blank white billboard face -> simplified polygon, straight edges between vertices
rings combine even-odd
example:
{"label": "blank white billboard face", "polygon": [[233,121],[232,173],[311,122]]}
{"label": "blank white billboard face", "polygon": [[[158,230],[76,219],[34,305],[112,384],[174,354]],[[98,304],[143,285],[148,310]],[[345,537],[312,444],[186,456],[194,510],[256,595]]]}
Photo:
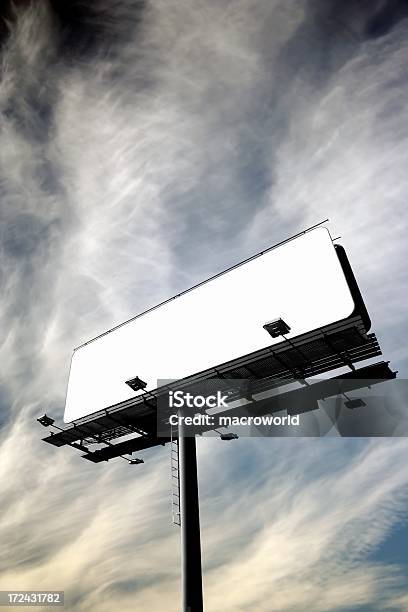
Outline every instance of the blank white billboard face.
{"label": "blank white billboard face", "polygon": [[158,379],[179,379],[281,341],[281,337],[273,340],[262,325],[280,316],[291,328],[289,338],[349,317],[354,309],[354,302],[329,234],[325,228],[318,228],[229,271],[136,318],[75,350],[71,365],[64,418],[64,422],[70,422],[133,397],[139,393],[131,390],[124,382],[137,376],[147,383],[148,390],[156,388]]}

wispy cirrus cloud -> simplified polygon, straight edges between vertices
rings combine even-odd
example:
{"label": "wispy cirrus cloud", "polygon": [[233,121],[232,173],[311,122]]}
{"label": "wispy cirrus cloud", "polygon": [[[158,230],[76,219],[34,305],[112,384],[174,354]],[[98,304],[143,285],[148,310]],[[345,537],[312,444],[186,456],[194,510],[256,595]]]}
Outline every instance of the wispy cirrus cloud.
{"label": "wispy cirrus cloud", "polygon": [[[331,216],[334,230],[342,233],[387,355],[401,361],[407,356],[400,340],[406,328],[404,260],[405,252],[405,107],[401,102],[406,92],[406,13],[402,2],[225,2],[158,0],[150,2],[83,3],[17,2],[1,47],[0,121],[1,329],[0,453],[2,570],[0,588],[66,588],[68,609],[103,612],[119,601],[121,609],[178,610],[178,532],[169,526],[167,452],[146,453],[146,467],[130,472],[117,462],[104,466],[83,465],[77,456],[44,447],[33,419],[41,410],[61,416],[71,348],[118,322],[320,218]],[[207,608],[215,610],[338,610],[369,606],[373,609],[407,609],[400,568],[372,561],[369,556],[404,518],[406,445],[404,441],[290,440],[240,440],[237,447],[203,439],[200,444],[203,535]]]}
{"label": "wispy cirrus cloud", "polygon": [[[405,515],[408,475],[395,467],[408,452],[405,440],[363,442],[358,440],[241,440],[234,446],[216,440],[204,439],[199,442],[201,509],[206,606],[210,609],[247,610],[302,610],[306,605],[316,611],[349,609],[367,606],[374,610],[386,610],[393,599],[403,602],[404,582],[398,566],[372,560],[372,554]],[[139,609],[163,610],[163,600],[169,610],[178,610],[179,558],[179,531],[170,525],[168,452],[148,453],[142,472],[131,472],[121,461],[102,466],[84,466],[77,456],[62,452],[50,462],[48,450],[32,444],[32,427],[25,419],[16,425],[1,449],[1,481],[8,484],[2,498],[2,569],[0,581],[1,588],[65,588],[68,610],[106,610],[117,604],[124,610]],[[388,609],[404,610],[402,603]]]}
{"label": "wispy cirrus cloud", "polygon": [[[229,501],[226,512],[217,507],[210,513],[212,526],[206,539],[214,546],[209,548],[215,564],[220,531],[227,540],[234,541],[239,554],[231,555],[227,564],[225,557],[216,569],[208,573],[209,599],[214,609],[220,609],[222,600],[227,601],[230,610],[253,609],[260,610],[299,610],[309,607],[314,610],[335,610],[367,605],[372,609],[386,609],[389,593],[403,586],[403,579],[398,576],[398,568],[370,561],[370,554],[378,546],[402,515],[406,501],[406,474],[401,470],[394,470],[395,462],[407,449],[406,442],[362,445],[353,440],[349,445],[349,461],[344,460],[344,450],[331,441],[294,445],[268,440],[255,445],[263,448],[258,454],[251,444],[243,451],[244,459],[255,450],[255,457],[248,456],[252,476],[242,483],[226,476]],[[225,488],[219,503],[225,506]],[[299,477],[299,460],[304,469]],[[271,461],[272,456],[278,457],[276,463]]]}

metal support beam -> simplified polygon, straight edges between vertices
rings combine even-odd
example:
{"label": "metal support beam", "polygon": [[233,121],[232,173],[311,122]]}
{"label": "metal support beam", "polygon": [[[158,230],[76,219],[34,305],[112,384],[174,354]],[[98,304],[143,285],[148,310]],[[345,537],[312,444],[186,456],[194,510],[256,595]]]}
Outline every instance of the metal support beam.
{"label": "metal support beam", "polygon": [[185,437],[185,427],[179,418],[178,433],[179,455],[181,518],[181,553],[182,575],[182,612],[203,612],[202,576],[200,530],[198,484],[196,449],[196,442],[195,437]]}

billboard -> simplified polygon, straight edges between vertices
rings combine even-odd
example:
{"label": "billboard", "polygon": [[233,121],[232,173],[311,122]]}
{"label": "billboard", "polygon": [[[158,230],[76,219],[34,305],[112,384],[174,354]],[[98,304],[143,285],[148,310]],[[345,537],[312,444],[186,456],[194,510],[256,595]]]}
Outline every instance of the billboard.
{"label": "billboard", "polygon": [[353,314],[356,302],[327,229],[320,227],[263,253],[176,296],[77,348],[72,358],[67,393],[64,421],[68,423],[134,397],[143,391],[133,391],[125,382],[136,377],[146,382],[148,390],[156,389],[158,379],[180,379],[282,341],[279,337],[273,339],[263,326],[271,320],[282,318],[290,327],[289,338],[347,318]]}

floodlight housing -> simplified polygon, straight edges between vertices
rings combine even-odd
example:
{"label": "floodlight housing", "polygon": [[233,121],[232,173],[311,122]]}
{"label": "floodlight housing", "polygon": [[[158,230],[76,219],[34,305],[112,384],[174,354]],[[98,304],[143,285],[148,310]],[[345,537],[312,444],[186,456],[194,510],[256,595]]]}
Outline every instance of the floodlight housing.
{"label": "floodlight housing", "polygon": [[367,406],[366,405],[366,404],[361,398],[357,398],[355,399],[351,399],[346,401],[344,404],[347,408],[352,409],[363,407]]}
{"label": "floodlight housing", "polygon": [[282,318],[278,318],[264,324],[263,327],[270,335],[272,338],[276,338],[285,334],[289,333],[291,328],[289,326]]}
{"label": "floodlight housing", "polygon": [[133,391],[143,390],[147,387],[147,383],[138,377],[136,375],[136,377],[125,382]]}
{"label": "floodlight housing", "polygon": [[225,440],[227,441],[237,439],[240,437],[237,434],[233,433],[224,433],[226,434],[221,434],[221,440]]}
{"label": "floodlight housing", "polygon": [[55,420],[45,414],[38,418],[37,417],[37,421],[42,425],[45,427],[48,427],[54,424]]}
{"label": "floodlight housing", "polygon": [[90,452],[90,449],[86,446],[81,443],[72,442],[71,441],[70,446],[81,451],[88,453]]}

